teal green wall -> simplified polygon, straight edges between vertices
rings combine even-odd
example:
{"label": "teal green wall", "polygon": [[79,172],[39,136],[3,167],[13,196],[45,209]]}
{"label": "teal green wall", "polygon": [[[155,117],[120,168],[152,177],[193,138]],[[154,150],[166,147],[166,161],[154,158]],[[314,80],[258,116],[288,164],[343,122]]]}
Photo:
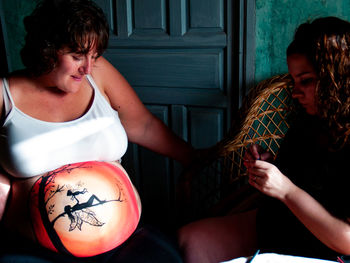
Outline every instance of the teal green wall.
{"label": "teal green wall", "polygon": [[285,50],[292,39],[295,30],[298,25],[310,19],[314,19],[323,16],[336,16],[350,21],[350,0],[256,0],[256,36],[255,43],[256,49],[255,78],[256,82],[277,74],[287,72]]}
{"label": "teal green wall", "polygon": [[19,54],[19,53],[24,41],[24,31],[23,18],[31,12],[35,6],[38,0],[0,0],[4,15],[7,32],[7,39],[8,52],[11,59],[12,60],[8,61],[11,70],[19,69],[23,67]]}
{"label": "teal green wall", "polygon": [[[350,20],[350,0],[256,0],[256,27],[255,44],[256,48],[255,53],[255,78],[256,82],[277,74],[287,72],[285,53],[286,48],[291,40],[296,27],[301,23],[321,16],[334,15],[345,19]],[[29,13],[35,5],[38,0],[0,0],[5,14],[8,38],[9,53],[11,58],[10,65],[12,70],[21,68],[22,64],[19,55],[19,51],[23,43],[23,17]]]}

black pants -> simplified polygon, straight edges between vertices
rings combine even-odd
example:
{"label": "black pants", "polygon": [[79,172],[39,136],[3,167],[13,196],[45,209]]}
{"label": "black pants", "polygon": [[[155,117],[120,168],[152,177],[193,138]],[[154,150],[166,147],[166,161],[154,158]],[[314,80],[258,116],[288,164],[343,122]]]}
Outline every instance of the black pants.
{"label": "black pants", "polygon": [[143,226],[138,228],[128,240],[118,247],[108,252],[93,257],[85,258],[79,258],[55,253],[38,245],[18,237],[3,228],[0,231],[1,244],[0,249],[0,263],[51,263],[55,262],[64,263],[120,263],[181,263],[182,261],[175,241],[169,238],[156,229],[150,226]]}

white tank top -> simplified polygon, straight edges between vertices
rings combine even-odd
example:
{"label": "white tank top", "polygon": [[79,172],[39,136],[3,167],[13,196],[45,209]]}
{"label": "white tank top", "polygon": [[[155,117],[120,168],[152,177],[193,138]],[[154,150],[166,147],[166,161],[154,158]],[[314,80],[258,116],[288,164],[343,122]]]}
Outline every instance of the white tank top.
{"label": "white tank top", "polygon": [[88,75],[87,78],[94,91],[93,101],[89,109],[84,115],[77,119],[66,122],[47,122],[33,118],[19,110],[15,105],[10,92],[7,80],[3,78],[3,93],[5,109],[5,120],[0,131],[0,165],[10,174],[15,177],[26,178],[41,174],[55,169],[67,164],[94,160],[99,161],[112,161],[119,160],[125,154],[128,142],[126,133],[122,125],[118,116],[118,112],[114,110],[100,92],[91,76]]}

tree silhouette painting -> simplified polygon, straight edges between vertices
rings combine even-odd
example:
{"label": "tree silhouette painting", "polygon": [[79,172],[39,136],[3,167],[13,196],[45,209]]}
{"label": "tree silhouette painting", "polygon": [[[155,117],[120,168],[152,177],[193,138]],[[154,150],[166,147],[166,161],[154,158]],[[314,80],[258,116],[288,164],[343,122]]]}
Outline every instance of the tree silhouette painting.
{"label": "tree silhouette painting", "polygon": [[[92,167],[83,163],[72,165],[66,165],[60,168],[45,174],[34,184],[32,191],[32,201],[34,197],[37,201],[37,205],[43,225],[52,243],[57,250],[63,253],[70,254],[61,241],[54,227],[55,223],[60,219],[64,219],[69,220],[70,223],[67,231],[82,231],[84,223],[94,227],[102,227],[105,223],[100,220],[96,214],[91,208],[96,206],[100,206],[110,202],[123,202],[122,195],[122,191],[118,185],[119,196],[115,199],[111,200],[102,200],[94,194],[89,192],[87,188],[83,186],[84,184],[80,181],[73,186],[65,184],[61,185],[56,183],[56,177],[62,173],[70,174],[74,169],[90,169]],[[56,211],[59,207],[55,206],[54,200],[53,198],[58,194],[67,196],[71,201],[71,203],[65,205],[63,211]],[[55,211],[56,216],[51,221],[49,216],[54,214]]]}

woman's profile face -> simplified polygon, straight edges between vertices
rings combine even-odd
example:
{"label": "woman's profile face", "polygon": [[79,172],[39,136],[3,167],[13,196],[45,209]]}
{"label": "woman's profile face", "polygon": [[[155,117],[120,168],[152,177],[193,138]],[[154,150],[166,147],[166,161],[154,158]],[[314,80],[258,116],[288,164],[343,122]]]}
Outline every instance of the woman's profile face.
{"label": "woman's profile face", "polygon": [[67,49],[63,49],[58,52],[58,60],[57,65],[51,73],[49,73],[51,80],[55,86],[64,92],[70,93],[74,93],[78,91],[84,78],[85,74],[90,74],[95,61],[97,57],[96,50],[91,50],[88,54],[83,54],[72,52]]}
{"label": "woman's profile face", "polygon": [[318,80],[317,75],[311,63],[304,54],[293,54],[287,57],[287,62],[289,71],[294,81],[294,88],[292,93],[292,97],[298,101],[308,114],[313,115],[317,115],[317,108],[315,96],[316,87]]}

